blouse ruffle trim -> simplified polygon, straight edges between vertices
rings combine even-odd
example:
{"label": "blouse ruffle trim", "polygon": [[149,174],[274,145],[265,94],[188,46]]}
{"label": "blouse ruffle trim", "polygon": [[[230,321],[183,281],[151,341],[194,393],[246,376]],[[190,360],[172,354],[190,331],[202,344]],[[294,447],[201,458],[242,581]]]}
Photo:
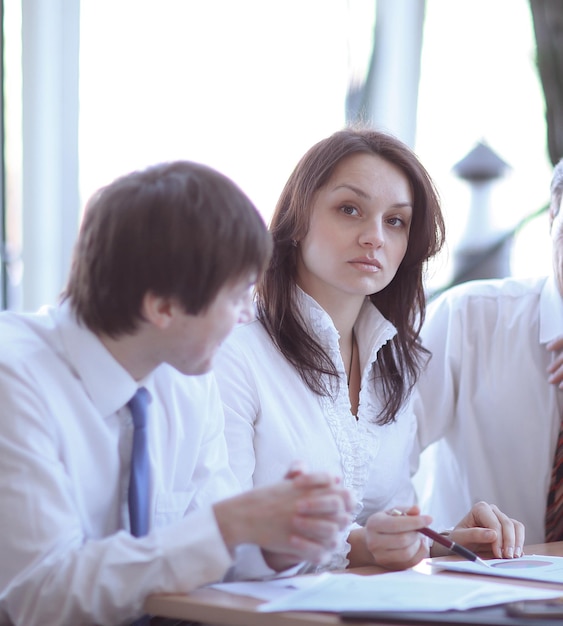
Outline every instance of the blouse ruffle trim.
{"label": "blouse ruffle trim", "polygon": [[[323,411],[341,457],[342,476],[344,485],[353,493],[358,504],[354,516],[354,521],[362,509],[362,501],[371,466],[380,446],[379,427],[375,422],[375,417],[381,410],[375,394],[372,365],[376,360],[379,349],[396,334],[396,329],[376,308],[367,298],[362,308],[355,329],[357,340],[360,347],[360,358],[363,366],[358,421],[351,413],[344,365],[342,361],[338,343],[339,334],[330,317],[310,296],[301,291],[298,300],[304,320],[308,320],[309,329],[326,351],[336,366],[340,376],[339,386],[332,385],[334,397],[320,397]],[[350,547],[344,535],[339,550],[335,552],[330,563],[323,566],[323,569],[347,567],[348,563],[347,555]]]}

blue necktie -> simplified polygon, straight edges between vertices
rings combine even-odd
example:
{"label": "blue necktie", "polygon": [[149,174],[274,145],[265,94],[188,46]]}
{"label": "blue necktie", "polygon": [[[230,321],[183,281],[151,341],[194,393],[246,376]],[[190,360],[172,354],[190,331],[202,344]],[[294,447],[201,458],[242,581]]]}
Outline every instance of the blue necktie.
{"label": "blue necktie", "polygon": [[[131,535],[138,537],[147,534],[149,529],[149,498],[150,470],[148,452],[147,421],[147,407],[150,400],[150,395],[146,388],[140,387],[128,403],[133,420],[134,427],[128,499]],[[137,620],[130,626],[148,626],[151,617],[144,615]]]}
{"label": "blue necktie", "polygon": [[150,400],[150,395],[146,388],[140,387],[128,404],[132,415],[134,427],[133,441],[128,499],[131,535],[138,537],[147,534],[149,530],[149,496],[150,474],[147,433],[147,406]]}

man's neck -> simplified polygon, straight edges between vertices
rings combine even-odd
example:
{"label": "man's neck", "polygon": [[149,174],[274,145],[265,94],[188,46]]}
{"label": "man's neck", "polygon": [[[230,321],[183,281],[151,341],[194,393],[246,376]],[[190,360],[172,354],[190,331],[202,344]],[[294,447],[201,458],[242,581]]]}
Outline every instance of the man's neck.
{"label": "man's neck", "polygon": [[113,338],[106,335],[98,335],[99,339],[117,362],[137,381],[142,380],[152,372],[159,364],[156,359],[155,353],[150,349],[142,331],[133,334],[121,335],[117,338]]}

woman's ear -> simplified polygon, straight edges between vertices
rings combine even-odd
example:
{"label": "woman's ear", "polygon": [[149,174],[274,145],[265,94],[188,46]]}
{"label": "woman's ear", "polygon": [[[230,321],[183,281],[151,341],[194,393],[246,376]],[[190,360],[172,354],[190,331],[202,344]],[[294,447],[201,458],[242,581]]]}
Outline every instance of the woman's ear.
{"label": "woman's ear", "polygon": [[176,305],[171,298],[159,296],[151,292],[147,292],[144,297],[142,303],[142,314],[144,319],[158,328],[165,329],[171,324],[175,310]]}

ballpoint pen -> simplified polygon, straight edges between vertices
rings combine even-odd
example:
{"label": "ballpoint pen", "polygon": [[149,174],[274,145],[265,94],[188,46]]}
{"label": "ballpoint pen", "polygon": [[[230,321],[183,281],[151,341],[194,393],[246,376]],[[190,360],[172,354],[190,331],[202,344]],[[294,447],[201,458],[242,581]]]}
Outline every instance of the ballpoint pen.
{"label": "ballpoint pen", "polygon": [[[427,527],[417,529],[417,531],[450,550],[452,552],[470,561],[473,561],[488,568],[491,566],[470,550],[456,543],[447,537]],[[389,513],[394,516],[403,516],[407,515],[397,509],[394,509]]]}

